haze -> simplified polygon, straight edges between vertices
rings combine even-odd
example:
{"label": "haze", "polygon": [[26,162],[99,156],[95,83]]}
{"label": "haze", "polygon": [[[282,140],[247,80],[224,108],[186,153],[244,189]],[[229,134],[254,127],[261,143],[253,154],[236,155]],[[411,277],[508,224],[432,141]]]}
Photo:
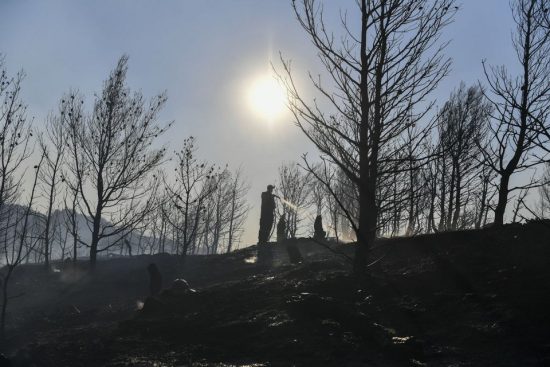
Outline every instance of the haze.
{"label": "haze", "polygon": [[[160,116],[164,121],[176,121],[169,133],[163,137],[172,150],[180,148],[184,138],[191,135],[198,138],[199,156],[221,165],[226,163],[233,168],[241,167],[252,185],[248,198],[253,208],[249,215],[242,244],[251,244],[257,241],[260,192],[277,179],[277,169],[283,161],[300,161],[301,154],[315,150],[295,126],[289,113],[281,114],[273,124],[267,124],[252,111],[247,100],[247,89],[258,78],[270,72],[271,62],[279,66],[279,52],[292,61],[301,83],[308,80],[306,72],[325,73],[316,58],[316,51],[296,21],[289,1],[129,1],[27,1],[3,0],[0,4],[1,51],[11,74],[22,68],[27,76],[23,85],[23,96],[38,129],[49,111],[54,108],[62,94],[72,88],[79,90],[91,99],[92,93],[100,91],[104,80],[122,54],[130,56],[128,82],[132,88],[142,90],[147,97],[166,89],[169,99]],[[441,105],[462,80],[469,85],[483,78],[481,60],[485,58],[492,64],[504,64],[512,68],[516,65],[510,40],[512,24],[508,3],[500,0],[464,0],[453,24],[445,29],[443,38],[453,42],[446,52],[453,60],[452,72],[440,85],[433,96]],[[338,8],[357,10],[353,1],[333,1],[325,5],[328,25],[339,31]],[[308,93],[309,83],[302,83],[303,90]]]}

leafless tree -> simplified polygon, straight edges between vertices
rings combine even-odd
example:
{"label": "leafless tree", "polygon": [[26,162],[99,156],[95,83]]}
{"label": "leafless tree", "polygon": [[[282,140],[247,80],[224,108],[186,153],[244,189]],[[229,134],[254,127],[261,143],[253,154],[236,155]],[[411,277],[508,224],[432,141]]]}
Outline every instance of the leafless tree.
{"label": "leafless tree", "polygon": [[59,107],[59,113],[50,115],[47,119],[45,126],[45,133],[38,136],[39,146],[44,155],[45,159],[43,168],[40,172],[40,180],[46,201],[45,227],[44,231],[43,240],[44,264],[46,269],[49,269],[53,234],[56,230],[55,223],[52,223],[52,215],[54,208],[58,200],[59,185],[64,179],[61,171],[66,150],[66,139],[65,137],[67,126],[65,119],[69,118],[70,110],[70,104],[62,102]]}
{"label": "leafless tree", "polygon": [[231,252],[235,245],[239,243],[241,233],[242,233],[244,224],[248,214],[250,207],[246,200],[246,195],[250,189],[250,185],[243,177],[242,171],[240,168],[235,171],[231,177],[231,179],[228,192],[230,200],[229,211],[229,219],[227,237],[227,243],[226,252]]}
{"label": "leafless tree", "polygon": [[59,257],[62,262],[68,257],[71,258],[72,247],[69,245],[68,241],[70,232],[69,228],[63,225],[64,220],[63,215],[59,210],[54,217],[54,222],[52,227],[55,229],[52,234],[52,243],[58,242],[59,248]]}
{"label": "leafless tree", "polygon": [[284,204],[278,206],[279,216],[284,215],[286,219],[287,238],[295,238],[299,231],[300,223],[304,218],[303,217],[310,200],[309,195],[309,186],[310,174],[299,167],[295,162],[290,163],[283,163],[279,168],[279,179],[276,186],[279,194],[284,200]]}
{"label": "leafless tree", "polygon": [[23,71],[19,73],[14,77],[9,77],[3,66],[3,59],[0,54],[0,166],[0,216],[4,217],[3,209],[6,204],[15,202],[24,176],[22,175],[23,167],[23,162],[31,155],[31,150],[29,145],[32,134],[26,115],[26,107],[22,102],[20,98],[21,88],[21,83],[24,77]]}
{"label": "leafless tree", "polygon": [[153,219],[154,223],[153,227],[156,233],[158,233],[158,239],[159,243],[158,250],[159,253],[166,253],[166,247],[168,228],[168,224],[166,220],[164,220],[163,214],[164,210],[163,209],[163,205],[167,205],[165,198],[161,197],[157,199],[159,202],[156,209],[152,214],[154,217]]}
{"label": "leafless tree", "polygon": [[206,199],[204,206],[204,212],[202,218],[202,235],[200,239],[200,246],[205,248],[206,253],[211,254],[219,253],[223,249],[228,252],[230,251],[236,241],[238,241],[248,210],[248,206],[244,198],[250,187],[243,181],[242,174],[240,169],[234,173],[230,171],[228,166],[212,175],[214,182],[214,190],[210,196]]}
{"label": "leafless tree", "polygon": [[294,115],[296,123],[327,159],[345,173],[358,190],[358,218],[347,217],[357,234],[358,241],[355,258],[355,271],[359,272],[364,270],[367,260],[368,248],[372,245],[378,230],[379,211],[377,198],[380,178],[387,174],[392,161],[399,159],[400,145],[398,141],[407,128],[422,121],[432,105],[425,100],[449,70],[450,60],[444,58],[443,52],[445,45],[438,42],[443,28],[451,21],[456,8],[454,0],[431,1],[427,0],[358,0],[359,29],[353,30],[346,16],[342,16],[343,31],[338,36],[329,31],[323,20],[322,7],[314,0],[303,0],[293,3],[298,20],[311,39],[319,54],[320,60],[330,75],[332,85],[326,85],[320,78],[310,77],[319,94],[332,106],[325,110],[318,102],[309,103],[298,90],[292,78],[290,63],[283,60],[284,74],[283,80],[290,94],[289,106]]}
{"label": "leafless tree", "polygon": [[[329,235],[333,237],[338,244],[342,236],[342,228],[345,220],[340,207],[335,197],[338,197],[340,201],[345,201],[345,190],[344,185],[340,182],[338,182],[338,178],[345,177],[335,166],[328,167],[327,172],[320,172],[324,167],[323,165],[319,165],[315,168],[318,176],[323,175],[326,179],[328,181],[333,183],[334,191],[334,196],[327,190],[325,185],[320,182],[315,183],[316,188],[322,189],[322,199],[315,199],[324,202],[324,212],[328,220],[324,222],[327,227]],[[317,196],[319,194],[314,193],[313,196]],[[317,215],[321,214],[318,209]]]}
{"label": "leafless tree", "polygon": [[84,246],[88,245],[81,239],[79,232],[78,209],[78,197],[79,197],[77,189],[73,190],[67,187],[64,199],[63,224],[72,238],[72,259],[73,263],[76,263],[78,256],[78,249],[80,246]]}
{"label": "leafless tree", "polygon": [[532,188],[537,185],[526,184],[510,187],[510,179],[513,174],[526,171],[544,162],[546,157],[537,153],[537,147],[547,147],[548,138],[541,129],[550,109],[550,38],[550,34],[540,21],[544,15],[544,0],[515,0],[512,4],[512,11],[516,28],[512,42],[521,67],[519,75],[512,76],[505,66],[491,67],[483,63],[485,75],[491,92],[487,94],[495,110],[493,121],[491,128],[492,142],[484,152],[484,159],[499,176],[498,200],[495,209],[495,225],[502,225],[510,191]]}
{"label": "leafless tree", "polygon": [[28,203],[24,210],[18,210],[17,205],[4,203],[3,208],[9,206],[6,221],[3,225],[1,237],[4,257],[3,262],[5,266],[1,269],[0,278],[0,284],[2,288],[2,307],[0,313],[0,340],[5,338],[6,317],[9,300],[17,296],[9,297],[9,282],[16,267],[26,260],[36,247],[40,239],[40,236],[29,236],[31,229],[30,227],[38,222],[34,217],[35,214],[33,208],[40,169],[45,155],[43,153],[38,164],[34,166],[35,172]]}
{"label": "leafless tree", "polygon": [[165,183],[167,201],[171,204],[166,210],[164,218],[174,230],[174,237],[177,247],[176,252],[184,258],[192,246],[197,240],[199,233],[201,217],[205,208],[205,202],[215,191],[216,187],[215,170],[214,166],[199,160],[196,155],[195,137],[190,137],[184,140],[183,148],[176,153],[175,179],[171,183],[166,176]]}
{"label": "leafless tree", "polygon": [[491,203],[497,192],[494,187],[495,172],[491,170],[489,166],[482,164],[479,174],[478,185],[479,185],[477,189],[474,193],[476,203],[475,214],[476,212],[475,221],[475,228],[478,229],[487,224],[488,213],[491,208]]}
{"label": "leafless tree", "polygon": [[214,176],[215,184],[215,190],[206,203],[206,209],[207,211],[211,210],[211,223],[205,228],[206,232],[211,232],[212,236],[210,242],[206,241],[205,244],[209,249],[209,253],[216,254],[221,246],[222,238],[226,235],[230,218],[230,214],[231,198],[230,194],[231,188],[231,173],[227,167],[226,167]]}
{"label": "leafless tree", "polygon": [[[424,208],[424,201],[426,198],[426,187],[422,185],[421,177],[424,167],[419,164],[419,158],[423,156],[427,156],[430,152],[424,152],[425,144],[420,144],[419,140],[423,140],[423,135],[418,133],[415,126],[409,126],[404,135],[405,142],[404,147],[405,165],[404,169],[395,168],[392,176],[394,177],[392,198],[389,202],[394,209],[389,211],[391,213],[397,213],[403,209],[407,213],[405,234],[410,236],[416,234],[422,230],[421,225],[421,215]],[[401,172],[403,172],[403,186],[402,191],[399,190],[398,183]],[[398,218],[389,218],[389,220],[394,220],[399,224]],[[395,225],[392,233],[395,233]],[[383,195],[384,198],[390,195]],[[402,215],[398,214],[399,218]]]}
{"label": "leafless tree", "polygon": [[[2,304],[0,324],[1,337],[4,337],[6,311],[9,299],[8,292],[9,281],[16,267],[26,260],[32,249],[28,245],[26,235],[26,225],[24,233],[20,231],[22,216],[15,213],[16,205],[21,193],[21,185],[24,178],[24,164],[31,154],[30,142],[32,134],[26,115],[26,107],[20,99],[21,85],[24,75],[21,71],[14,77],[10,77],[4,67],[3,59],[0,54],[0,205],[0,219],[2,243],[0,250],[3,266],[0,273],[0,283],[2,290]],[[27,223],[34,196],[35,179],[29,206],[24,217],[25,223]],[[34,167],[38,171],[38,165]]]}
{"label": "leafless tree", "polygon": [[75,93],[69,96],[71,120],[69,126],[71,188],[79,193],[78,207],[88,222],[92,235],[90,246],[90,265],[94,269],[98,253],[105,251],[117,244],[117,239],[100,247],[100,242],[108,238],[121,239],[121,235],[135,226],[154,208],[156,192],[159,185],[159,179],[151,175],[163,160],[165,149],[153,149],[151,146],[157,137],[165,131],[167,127],[161,127],[157,121],[157,115],[167,99],[163,93],[146,102],[140,93],[131,93],[125,84],[128,58],[123,56],[104,84],[102,93],[96,96],[93,111],[90,116],[84,116],[81,108],[77,107],[81,101]]}
{"label": "leafless tree", "polygon": [[547,163],[542,177],[542,182],[545,183],[538,188],[539,194],[539,199],[536,210],[535,210],[537,218],[541,218],[550,219],[550,163]]}
{"label": "leafless tree", "polygon": [[478,85],[467,88],[462,82],[460,87],[452,93],[449,99],[445,104],[439,114],[439,151],[442,156],[438,161],[441,165],[439,169],[441,182],[439,222],[439,230],[448,229],[458,229],[461,216],[469,209],[469,205],[476,205],[465,201],[466,197],[474,198],[473,191],[478,189],[483,168],[483,162],[478,162],[481,154],[480,148],[486,145],[487,132],[491,110],[491,106],[484,96],[483,91]]}
{"label": "leafless tree", "polygon": [[323,183],[326,193],[326,199],[328,215],[330,219],[330,225],[327,221],[329,231],[333,231],[332,232],[337,241],[342,238],[348,241],[356,239],[353,224],[348,218],[352,218],[355,222],[358,217],[358,193],[356,185],[349,180],[348,176],[335,165],[331,163],[326,159],[322,159],[321,163],[310,167],[305,159],[305,169],[312,173],[310,178],[319,180]]}
{"label": "leafless tree", "polygon": [[308,189],[310,194],[310,198],[311,204],[315,209],[316,215],[322,215],[323,211],[325,207],[326,203],[325,204],[327,193],[324,184],[318,180],[314,179],[308,183]]}
{"label": "leafless tree", "polygon": [[[519,190],[513,210],[512,223],[516,223],[520,217],[520,214],[525,204],[525,200],[529,192],[529,188],[525,188],[521,190]],[[534,177],[532,177],[531,181],[531,185],[534,181]]]}

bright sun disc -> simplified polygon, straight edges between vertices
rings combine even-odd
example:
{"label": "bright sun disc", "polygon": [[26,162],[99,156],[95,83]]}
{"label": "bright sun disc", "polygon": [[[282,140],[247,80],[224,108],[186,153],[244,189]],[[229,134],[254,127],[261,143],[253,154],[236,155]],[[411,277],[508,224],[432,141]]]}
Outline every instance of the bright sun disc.
{"label": "bright sun disc", "polygon": [[250,105],[256,114],[257,114],[265,120],[269,122],[273,121],[282,114],[285,109],[286,95],[284,88],[271,76],[266,76],[256,80],[251,86],[248,97]]}

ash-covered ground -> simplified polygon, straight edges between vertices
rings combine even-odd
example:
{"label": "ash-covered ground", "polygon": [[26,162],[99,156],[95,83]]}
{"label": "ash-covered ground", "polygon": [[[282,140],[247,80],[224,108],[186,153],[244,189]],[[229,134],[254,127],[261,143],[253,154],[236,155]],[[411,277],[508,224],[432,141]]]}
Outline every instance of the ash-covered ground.
{"label": "ash-covered ground", "polygon": [[[273,264],[258,262],[256,246],[225,255],[189,256],[183,265],[180,258],[170,255],[141,256],[102,260],[93,276],[80,267],[57,265],[60,271],[46,274],[40,266],[25,265],[17,269],[11,293],[19,296],[10,303],[8,337],[2,348],[14,366],[430,366],[550,366],[550,226],[540,221],[524,225],[510,225],[499,228],[380,240],[372,251],[368,274],[358,277],[352,276],[348,257],[353,255],[353,245],[332,245],[331,251],[306,239],[295,241],[305,260],[298,264],[289,263],[285,244],[273,245]],[[156,263],[163,277],[165,290],[156,298],[147,298],[149,287],[147,265]],[[175,278],[185,278],[194,291],[170,287]]]}

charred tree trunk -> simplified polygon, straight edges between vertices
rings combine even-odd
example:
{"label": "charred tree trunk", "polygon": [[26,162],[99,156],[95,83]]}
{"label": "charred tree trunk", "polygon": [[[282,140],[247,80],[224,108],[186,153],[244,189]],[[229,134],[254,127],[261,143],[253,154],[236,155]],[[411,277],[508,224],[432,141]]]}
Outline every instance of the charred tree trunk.
{"label": "charred tree trunk", "polygon": [[504,217],[505,211],[507,204],[509,190],[509,186],[510,174],[503,174],[501,177],[498,194],[498,201],[494,211],[495,215],[494,221],[494,225],[498,226],[502,226],[504,222]]}

